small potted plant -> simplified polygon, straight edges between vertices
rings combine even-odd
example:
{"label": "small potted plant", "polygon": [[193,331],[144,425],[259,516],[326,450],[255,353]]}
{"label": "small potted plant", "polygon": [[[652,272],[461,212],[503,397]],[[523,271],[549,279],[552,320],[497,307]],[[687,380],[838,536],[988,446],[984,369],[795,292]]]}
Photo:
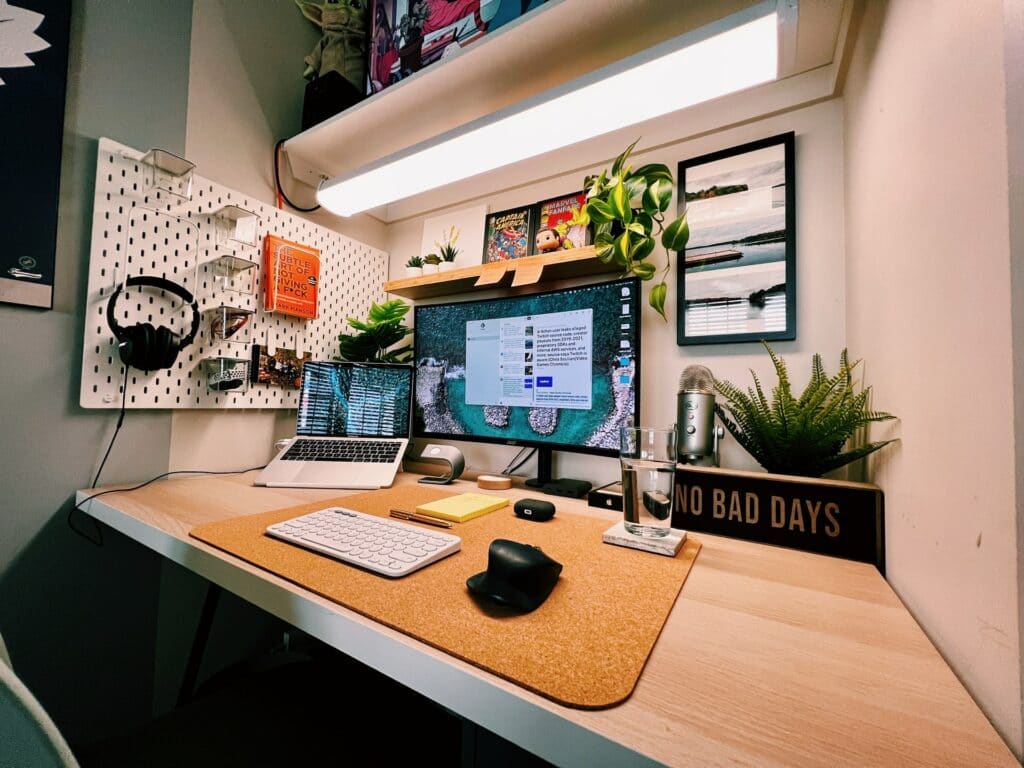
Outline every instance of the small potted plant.
{"label": "small potted plant", "polygon": [[441,260],[439,256],[432,253],[423,258],[423,274],[426,275],[437,274],[439,271],[439,267]]}
{"label": "small potted plant", "polygon": [[439,265],[439,272],[445,272],[455,269],[455,260],[460,251],[455,245],[461,232],[453,225],[443,236],[443,242],[435,241],[441,261]]}
{"label": "small potted plant", "polygon": [[405,275],[409,278],[423,276],[423,266],[424,262],[422,257],[415,255],[410,258],[406,263],[405,268]]}

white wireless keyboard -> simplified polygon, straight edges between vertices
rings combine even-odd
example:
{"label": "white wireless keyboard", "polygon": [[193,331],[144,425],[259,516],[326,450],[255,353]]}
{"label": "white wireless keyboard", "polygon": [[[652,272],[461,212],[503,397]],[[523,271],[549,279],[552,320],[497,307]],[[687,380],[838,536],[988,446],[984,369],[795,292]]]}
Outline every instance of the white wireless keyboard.
{"label": "white wireless keyboard", "polygon": [[401,577],[459,551],[461,547],[461,538],[450,534],[431,531],[395,520],[382,518],[339,507],[331,507],[268,526],[266,533],[279,539],[372,571],[388,577]]}

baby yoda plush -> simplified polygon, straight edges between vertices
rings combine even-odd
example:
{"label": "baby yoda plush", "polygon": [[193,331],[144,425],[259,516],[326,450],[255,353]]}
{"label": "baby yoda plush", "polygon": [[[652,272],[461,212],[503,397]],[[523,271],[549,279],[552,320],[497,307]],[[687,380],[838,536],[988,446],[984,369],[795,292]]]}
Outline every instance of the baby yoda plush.
{"label": "baby yoda plush", "polygon": [[311,79],[321,76],[332,70],[337,71],[361,92],[364,87],[366,70],[368,15],[365,7],[370,0],[341,0],[334,2],[317,3],[306,0],[295,0],[304,16],[323,30],[323,36],[311,53],[305,57],[306,67],[304,77]]}

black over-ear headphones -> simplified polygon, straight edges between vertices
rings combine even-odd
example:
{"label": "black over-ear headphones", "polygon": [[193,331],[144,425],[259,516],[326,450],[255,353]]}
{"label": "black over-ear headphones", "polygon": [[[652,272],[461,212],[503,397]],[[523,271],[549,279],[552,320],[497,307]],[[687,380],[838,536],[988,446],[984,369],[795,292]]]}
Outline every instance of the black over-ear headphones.
{"label": "black over-ear headphones", "polygon": [[[109,298],[107,306],[107,322],[117,340],[120,359],[126,365],[145,371],[169,369],[174,363],[179,351],[193,342],[198,330],[201,317],[196,300],[187,289],[165,278],[142,275],[128,278]],[[163,325],[156,327],[149,323],[138,323],[125,328],[117,323],[114,309],[117,298],[125,286],[148,286],[172,293],[190,304],[192,311],[192,321],[190,331],[183,337]]]}

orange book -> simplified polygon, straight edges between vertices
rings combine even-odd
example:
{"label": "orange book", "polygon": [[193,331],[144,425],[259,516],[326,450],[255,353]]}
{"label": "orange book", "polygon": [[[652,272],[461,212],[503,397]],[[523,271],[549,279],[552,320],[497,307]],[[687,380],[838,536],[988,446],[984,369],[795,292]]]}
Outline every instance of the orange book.
{"label": "orange book", "polygon": [[318,249],[286,240],[277,236],[267,235],[264,240],[265,310],[312,319],[317,317],[317,291],[319,279],[320,253]]}

